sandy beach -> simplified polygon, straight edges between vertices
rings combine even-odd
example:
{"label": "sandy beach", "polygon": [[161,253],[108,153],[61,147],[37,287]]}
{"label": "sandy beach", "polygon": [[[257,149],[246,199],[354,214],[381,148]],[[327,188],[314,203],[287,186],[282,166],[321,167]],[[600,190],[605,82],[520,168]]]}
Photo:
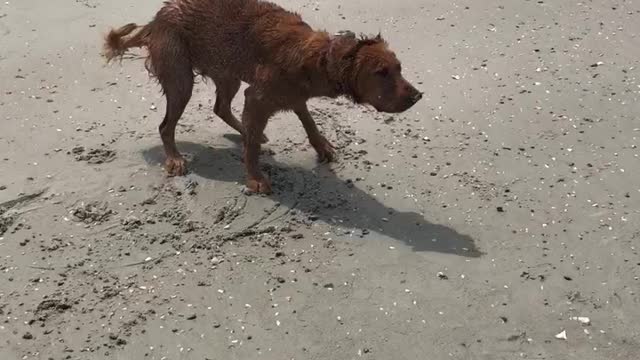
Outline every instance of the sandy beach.
{"label": "sandy beach", "polygon": [[[404,76],[424,92],[424,99],[404,114],[388,115],[343,99],[314,99],[309,106],[325,136],[338,147],[338,162],[320,165],[295,114],[277,114],[268,125],[261,160],[275,187],[271,196],[245,195],[241,137],[213,114],[214,84],[197,79],[193,97],[176,131],[179,148],[189,161],[189,175],[168,178],[161,167],[165,157],[157,130],[166,107],[160,88],[144,69],[144,51],[136,51],[122,62],[106,65],[101,53],[104,34],[112,27],[150,21],[162,1],[88,0],[11,0],[0,3],[0,334],[0,359],[273,359],[586,360],[640,360],[640,52],[640,3],[630,1],[498,0],[471,1],[401,0],[278,0],[283,7],[300,13],[313,28],[383,34],[403,63]],[[236,116],[242,112],[242,95],[232,103]]]}

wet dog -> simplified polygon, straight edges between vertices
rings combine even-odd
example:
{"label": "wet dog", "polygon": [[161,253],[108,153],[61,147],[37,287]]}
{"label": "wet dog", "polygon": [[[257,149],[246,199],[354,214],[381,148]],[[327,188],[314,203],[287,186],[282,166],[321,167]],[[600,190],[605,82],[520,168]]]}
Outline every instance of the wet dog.
{"label": "wet dog", "polygon": [[[271,186],[267,177],[261,173],[259,163],[260,144],[267,140],[263,132],[270,117],[278,111],[293,111],[297,115],[321,161],[332,161],[335,157],[334,148],[319,131],[305,104],[310,98],[346,96],[355,103],[368,104],[381,112],[397,113],[410,109],[423,95],[402,76],[401,63],[380,35],[372,37],[358,37],[349,32],[333,35],[323,31],[315,31],[298,15],[269,2],[257,0],[169,0],[157,13],[153,20],[144,26],[129,24],[109,32],[106,37],[104,54],[109,61],[123,56],[128,49],[135,47],[147,48],[148,53],[146,64],[147,70],[160,82],[166,98],[166,113],[159,130],[166,154],[165,170],[172,176],[184,175],[187,170],[185,160],[178,151],[175,141],[175,128],[191,96],[196,74],[212,79],[216,87],[215,113],[243,136],[247,186],[251,192],[271,193]],[[241,123],[231,112],[231,103],[242,82],[250,84],[244,93],[245,101]]]}

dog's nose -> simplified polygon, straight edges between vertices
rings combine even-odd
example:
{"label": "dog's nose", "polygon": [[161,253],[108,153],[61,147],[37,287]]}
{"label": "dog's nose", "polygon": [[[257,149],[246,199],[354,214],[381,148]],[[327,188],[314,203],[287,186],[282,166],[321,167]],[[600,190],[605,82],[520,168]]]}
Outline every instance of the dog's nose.
{"label": "dog's nose", "polygon": [[415,90],[409,97],[409,100],[412,105],[417,103],[423,97],[423,93],[419,91]]}

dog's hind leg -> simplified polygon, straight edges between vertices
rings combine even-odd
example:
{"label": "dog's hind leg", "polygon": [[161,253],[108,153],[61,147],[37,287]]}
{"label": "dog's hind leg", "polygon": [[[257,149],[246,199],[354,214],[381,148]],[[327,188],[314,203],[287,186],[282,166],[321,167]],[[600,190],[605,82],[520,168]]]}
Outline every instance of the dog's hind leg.
{"label": "dog's hind leg", "polygon": [[187,173],[186,161],[178,151],[175,140],[175,132],[176,126],[185,109],[192,95],[194,80],[193,70],[185,47],[181,40],[170,29],[160,33],[154,33],[154,40],[150,42],[149,51],[151,69],[162,86],[166,99],[166,114],[159,128],[160,134],[166,155],[165,168],[169,176],[181,176]]}
{"label": "dog's hind leg", "polygon": [[[244,134],[244,127],[237,118],[232,114],[231,103],[240,88],[241,81],[236,79],[223,78],[213,79],[216,86],[216,99],[214,107],[214,113],[222,119],[226,123],[241,134]],[[266,136],[262,135],[261,143],[266,143],[268,140]]]}

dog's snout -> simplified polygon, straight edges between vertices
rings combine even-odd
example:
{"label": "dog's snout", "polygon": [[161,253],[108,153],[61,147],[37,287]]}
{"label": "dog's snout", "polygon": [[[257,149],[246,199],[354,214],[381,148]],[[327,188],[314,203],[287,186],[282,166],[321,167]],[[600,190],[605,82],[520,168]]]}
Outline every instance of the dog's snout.
{"label": "dog's snout", "polygon": [[420,100],[422,99],[423,95],[423,93],[413,88],[408,97],[408,100],[411,105],[415,104]]}
{"label": "dog's snout", "polygon": [[414,104],[421,100],[423,96],[423,93],[410,84],[409,82],[405,82],[404,87],[405,85],[405,92],[406,96],[405,97],[406,101],[407,101],[413,105]]}

